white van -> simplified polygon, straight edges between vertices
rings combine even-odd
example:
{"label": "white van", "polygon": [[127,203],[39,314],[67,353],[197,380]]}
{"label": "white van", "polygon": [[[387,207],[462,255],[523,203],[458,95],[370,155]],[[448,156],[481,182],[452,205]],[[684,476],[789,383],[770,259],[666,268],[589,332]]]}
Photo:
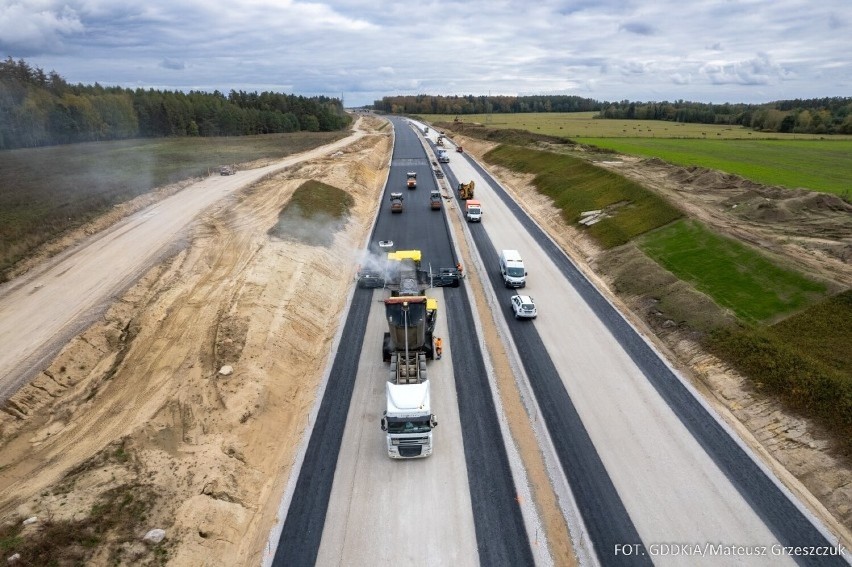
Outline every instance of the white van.
{"label": "white van", "polygon": [[500,256],[500,270],[505,286],[511,288],[520,288],[525,287],[526,283],[525,278],[527,274],[520,254],[515,250],[502,250]]}

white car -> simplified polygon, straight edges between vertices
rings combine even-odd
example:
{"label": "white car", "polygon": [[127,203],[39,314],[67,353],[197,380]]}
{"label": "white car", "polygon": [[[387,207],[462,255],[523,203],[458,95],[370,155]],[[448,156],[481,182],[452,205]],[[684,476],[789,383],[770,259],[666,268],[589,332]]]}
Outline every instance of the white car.
{"label": "white car", "polygon": [[537,310],[534,301],[530,296],[520,295],[515,295],[511,297],[511,307],[516,319],[527,318],[537,318]]}

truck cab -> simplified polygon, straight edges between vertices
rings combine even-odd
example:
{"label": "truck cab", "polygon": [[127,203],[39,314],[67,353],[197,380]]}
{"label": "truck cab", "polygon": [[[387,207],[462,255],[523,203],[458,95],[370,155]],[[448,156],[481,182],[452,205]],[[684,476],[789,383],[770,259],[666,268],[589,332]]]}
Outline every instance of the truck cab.
{"label": "truck cab", "polygon": [[433,450],[432,431],[437,425],[437,420],[431,412],[431,397],[429,380],[418,384],[399,385],[388,382],[386,386],[387,405],[381,421],[381,428],[386,434],[388,456],[395,459],[420,458],[431,456]]}
{"label": "truck cab", "polygon": [[477,200],[471,200],[466,200],[465,207],[465,217],[468,222],[481,222],[482,214],[482,210],[481,203]]}

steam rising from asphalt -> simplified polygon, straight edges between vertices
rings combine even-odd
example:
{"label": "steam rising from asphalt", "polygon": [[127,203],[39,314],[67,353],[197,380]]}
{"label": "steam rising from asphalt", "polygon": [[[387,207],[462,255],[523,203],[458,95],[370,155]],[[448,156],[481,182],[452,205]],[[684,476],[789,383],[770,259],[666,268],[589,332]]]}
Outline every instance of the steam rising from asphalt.
{"label": "steam rising from asphalt", "polygon": [[268,230],[268,235],[275,239],[291,240],[315,246],[331,247],[336,233],[344,228],[349,218],[348,214],[337,217],[323,211],[304,211],[297,203],[292,203],[281,212],[275,225]]}

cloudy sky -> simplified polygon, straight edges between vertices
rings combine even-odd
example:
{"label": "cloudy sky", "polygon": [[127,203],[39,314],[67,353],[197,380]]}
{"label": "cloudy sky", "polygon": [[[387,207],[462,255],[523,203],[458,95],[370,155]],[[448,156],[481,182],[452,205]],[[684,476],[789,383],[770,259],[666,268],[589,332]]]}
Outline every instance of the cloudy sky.
{"label": "cloudy sky", "polygon": [[383,96],[400,94],[483,95],[571,94],[601,100],[735,102],[764,102],[781,99],[852,95],[852,3],[848,0],[421,0],[326,0],[142,0],[0,0],[0,54],[57,73],[72,83],[174,90],[272,91],[290,94],[342,96],[347,107],[369,104]]}

